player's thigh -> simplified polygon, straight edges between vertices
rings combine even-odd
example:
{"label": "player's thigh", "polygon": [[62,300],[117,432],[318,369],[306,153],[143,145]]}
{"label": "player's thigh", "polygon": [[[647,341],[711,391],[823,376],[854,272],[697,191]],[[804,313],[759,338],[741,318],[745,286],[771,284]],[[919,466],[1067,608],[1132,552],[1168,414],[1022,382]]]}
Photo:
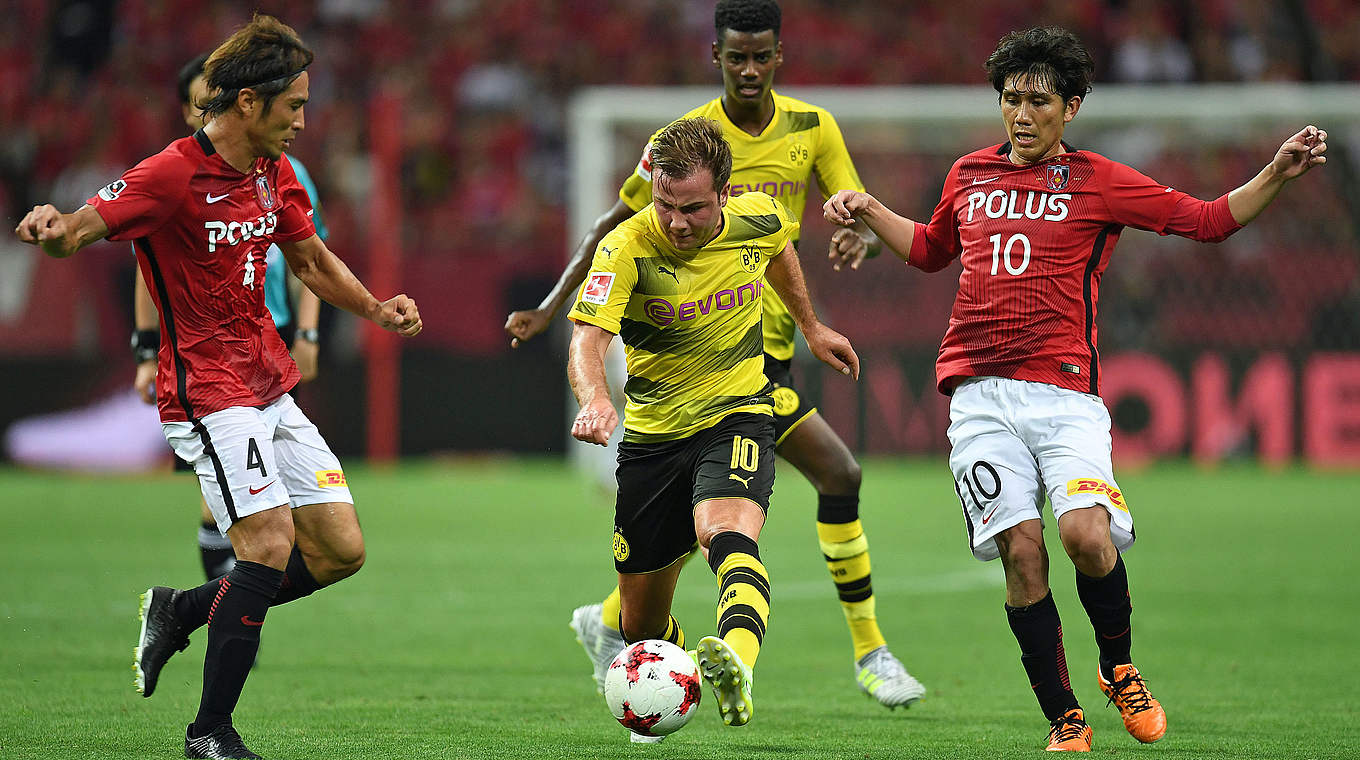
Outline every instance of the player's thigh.
{"label": "player's thigh", "polygon": [[777,453],[800,471],[820,494],[852,495],[858,493],[861,479],[860,466],[848,447],[820,414],[815,409],[777,444]]}
{"label": "player's thigh", "polygon": [[1027,520],[1042,520],[1041,509],[1044,497],[1043,482],[1038,468],[1024,441],[1014,431],[1007,408],[982,383],[970,382],[958,387],[951,401],[949,435],[952,446],[949,460],[956,493],[961,504],[971,551],[978,560],[991,560],[1000,556],[996,540],[998,534]]}
{"label": "player's thigh", "polygon": [[[695,526],[702,544],[707,546],[707,539],[724,530],[755,531],[750,537],[755,539],[768,511],[775,478],[774,429],[770,415],[738,413],[727,416],[696,438],[695,463],[691,505],[711,504],[702,514],[695,513]],[[701,517],[704,523],[702,527],[698,524]],[[714,502],[721,508],[713,509]]]}
{"label": "player's thigh", "polygon": [[221,532],[228,533],[233,524],[246,517],[289,502],[289,495],[279,472],[270,417],[254,407],[229,407],[192,422],[163,422],[163,431],[167,441],[177,456],[192,464],[199,481],[201,493]]}
{"label": "player's thigh", "polygon": [[1032,415],[1022,424],[1047,488],[1048,497],[1061,530],[1065,515],[1074,510],[1101,507],[1108,513],[1110,539],[1120,551],[1131,547],[1134,537],[1133,517],[1114,477],[1111,458],[1111,420],[1103,402],[1096,396],[1051,386],[1025,388],[1031,400],[1026,406]]}
{"label": "player's thigh", "polygon": [[616,570],[621,574],[652,573],[669,566],[689,553],[695,544],[690,499],[693,467],[690,452],[692,437],[676,441],[645,443],[624,441],[620,443],[616,476],[617,483],[613,546]]}

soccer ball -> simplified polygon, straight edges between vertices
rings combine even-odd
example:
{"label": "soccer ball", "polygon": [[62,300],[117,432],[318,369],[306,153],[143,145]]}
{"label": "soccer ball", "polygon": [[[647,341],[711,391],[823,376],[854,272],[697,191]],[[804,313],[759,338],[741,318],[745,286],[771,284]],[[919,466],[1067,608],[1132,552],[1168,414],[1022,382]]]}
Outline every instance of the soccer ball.
{"label": "soccer ball", "polygon": [[636,733],[651,736],[664,736],[679,730],[688,722],[697,710],[701,695],[700,677],[695,663],[683,649],[666,641],[651,639],[637,642],[623,649],[607,669],[604,686],[605,699],[613,716],[625,727]]}

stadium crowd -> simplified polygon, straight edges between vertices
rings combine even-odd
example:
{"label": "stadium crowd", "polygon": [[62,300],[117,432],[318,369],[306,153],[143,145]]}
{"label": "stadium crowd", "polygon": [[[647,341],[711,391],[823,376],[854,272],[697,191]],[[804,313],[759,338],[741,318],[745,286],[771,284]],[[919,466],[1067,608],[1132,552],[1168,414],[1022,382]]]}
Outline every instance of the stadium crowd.
{"label": "stadium crowd", "polygon": [[[568,247],[565,201],[564,104],[577,88],[593,85],[719,85],[706,53],[712,34],[709,4],[675,0],[440,0],[318,0],[290,4],[283,16],[318,53],[305,134],[295,148],[319,183],[336,247],[362,275],[368,190],[367,121],[370,95],[389,87],[405,94],[403,191],[406,282],[467,284],[445,319],[431,319],[427,339],[458,353],[487,355],[505,350],[500,325],[514,298],[538,292],[557,273]],[[1360,5],[1342,0],[1065,2],[1061,0],[877,3],[787,0],[783,35],[789,54],[778,81],[783,86],[982,83],[976,64],[1000,35],[1038,19],[1069,26],[1086,40],[1098,64],[1097,84],[1120,82],[1314,81],[1360,80]],[[72,209],[124,167],[155,151],[181,130],[172,82],[179,66],[246,19],[244,6],[223,0],[14,0],[0,37],[0,206],[15,220],[40,197]],[[1151,300],[1185,296],[1216,268],[1239,281],[1244,298],[1294,305],[1319,283],[1336,291],[1355,277],[1355,262],[1322,252],[1310,278],[1278,277],[1276,258],[1230,263],[1211,251],[1174,266],[1153,260],[1124,271],[1121,313],[1109,314],[1113,334]],[[1219,303],[1217,315],[1182,314],[1163,319],[1172,346],[1180,330],[1192,344],[1227,324],[1226,343],[1260,348],[1297,337],[1311,328],[1309,314],[1280,319],[1289,309],[1260,309],[1260,324],[1243,325],[1238,312]],[[1254,172],[1258,152],[1190,160],[1171,151],[1142,164],[1147,173],[1186,188],[1229,187]],[[882,191],[923,214],[933,204],[940,168],[896,153],[859,159],[893,184]],[[87,271],[92,302],[101,310],[99,346],[121,347],[127,333],[126,304],[114,284],[130,272],[130,261]],[[1319,217],[1344,218],[1344,210],[1301,197],[1282,200],[1296,224],[1316,228]],[[873,343],[873,331],[911,330],[890,321],[864,324],[832,303],[829,316]],[[862,282],[871,305],[878,290],[897,286],[896,278]],[[1276,240],[1251,239],[1255,247],[1268,250]],[[1138,342],[1134,329],[1122,343]]]}

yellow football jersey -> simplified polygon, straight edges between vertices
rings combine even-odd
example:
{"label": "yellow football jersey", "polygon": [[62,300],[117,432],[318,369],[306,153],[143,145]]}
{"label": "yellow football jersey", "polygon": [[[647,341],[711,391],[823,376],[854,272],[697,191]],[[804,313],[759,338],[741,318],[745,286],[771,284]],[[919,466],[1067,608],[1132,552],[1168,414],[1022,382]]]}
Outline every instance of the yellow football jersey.
{"label": "yellow football jersey", "polygon": [[[773,197],[790,210],[794,219],[801,220],[806,206],[810,182],[815,179],[824,198],[844,189],[863,191],[864,187],[855,169],[838,126],[828,110],[774,92],[775,114],[760,136],[753,136],[731,123],[718,98],[685,114],[683,118],[700,116],[717,121],[733,150],[733,171],[729,186],[732,196],[757,190]],[[796,326],[786,307],[772,290],[766,289],[764,299],[764,351],[778,359],[787,360],[793,356]],[[642,158],[619,192],[620,199],[636,211],[651,202],[652,182],[649,158],[650,140]]]}
{"label": "yellow football jersey", "polygon": [[772,413],[769,382],[764,375],[762,324],[762,293],[769,289],[762,276],[771,257],[779,255],[798,233],[799,224],[785,207],[764,193],[754,192],[730,199],[723,210],[723,228],[712,242],[696,250],[679,251],[671,245],[650,204],[602,239],[569,318],[619,334],[624,343],[628,373],[623,440],[633,442],[669,441],[693,435],[735,412]]}

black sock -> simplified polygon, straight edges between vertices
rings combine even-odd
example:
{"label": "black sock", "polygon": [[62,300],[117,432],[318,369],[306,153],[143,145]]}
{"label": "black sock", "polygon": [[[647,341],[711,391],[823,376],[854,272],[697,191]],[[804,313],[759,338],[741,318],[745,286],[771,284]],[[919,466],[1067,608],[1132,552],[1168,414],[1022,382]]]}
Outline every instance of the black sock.
{"label": "black sock", "polygon": [[1026,607],[1005,606],[1011,629],[1020,645],[1022,662],[1034,692],[1047,719],[1051,721],[1079,705],[1071,689],[1063,646],[1061,624],[1057,608],[1050,591],[1042,600]]}
{"label": "black sock", "polygon": [[212,522],[205,522],[200,525],[198,532],[198,544],[200,552],[200,556],[206,579],[210,581],[219,578],[229,572],[236,559],[230,542],[224,535],[220,533],[216,524]]}
{"label": "black sock", "polygon": [[281,605],[309,595],[322,587],[310,573],[299,550],[294,546],[282,580],[282,584],[271,606]]}
{"label": "black sock", "polygon": [[247,561],[238,561],[230,574],[222,580],[209,612],[207,650],[205,654],[203,688],[199,711],[189,731],[192,737],[204,736],[216,726],[229,723],[259,646],[260,634],[267,610],[278,591],[284,573],[264,565]]}
{"label": "black sock", "polygon": [[1076,570],[1076,586],[1080,600],[1091,620],[1100,654],[1100,669],[1107,680],[1114,681],[1113,669],[1115,665],[1131,663],[1131,601],[1126,570],[1120,554],[1111,571],[1102,578],[1094,578]]}
{"label": "black sock", "polygon": [[817,522],[832,524],[841,524],[853,522],[859,518],[859,494],[845,495],[838,495],[818,494],[818,505]]}

